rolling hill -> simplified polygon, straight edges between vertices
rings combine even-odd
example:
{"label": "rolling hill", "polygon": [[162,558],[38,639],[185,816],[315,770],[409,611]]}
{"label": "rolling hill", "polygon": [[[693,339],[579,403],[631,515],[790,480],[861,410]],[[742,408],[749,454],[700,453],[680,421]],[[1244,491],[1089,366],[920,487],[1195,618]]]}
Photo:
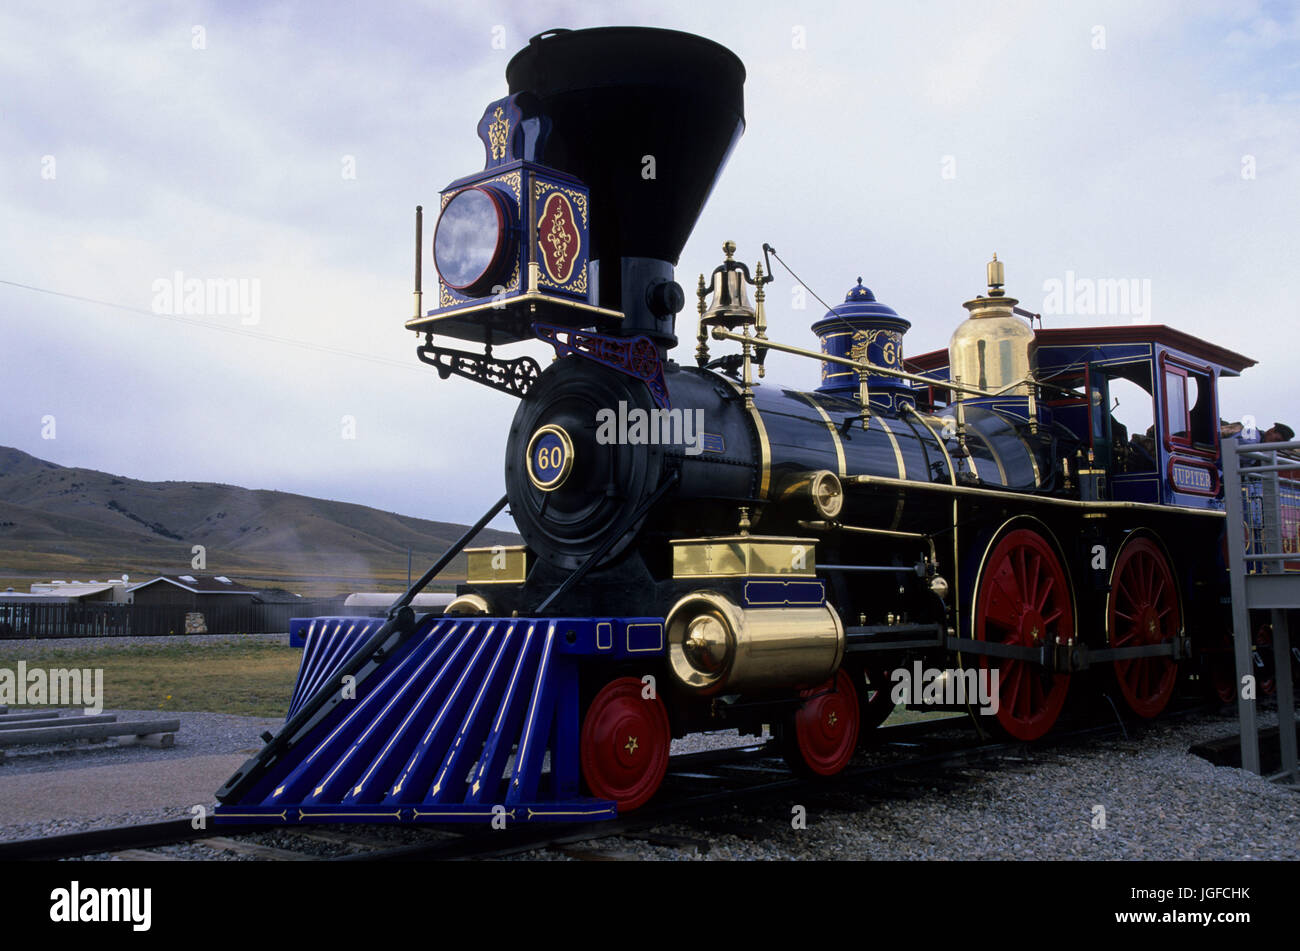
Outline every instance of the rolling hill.
{"label": "rolling hill", "polygon": [[[148,482],[81,468],[60,466],[12,448],[0,447],[0,577],[20,591],[20,581],[132,575],[134,581],[154,574],[192,572],[193,545],[205,546],[206,571],[260,584],[277,583],[305,595],[324,595],[369,588],[392,588],[405,582],[409,547],[416,576],[462,534],[466,526],[399,515],[364,506],[287,493],[202,482]],[[474,545],[519,544],[517,534],[485,529]],[[441,581],[464,577],[463,555],[444,574]]]}

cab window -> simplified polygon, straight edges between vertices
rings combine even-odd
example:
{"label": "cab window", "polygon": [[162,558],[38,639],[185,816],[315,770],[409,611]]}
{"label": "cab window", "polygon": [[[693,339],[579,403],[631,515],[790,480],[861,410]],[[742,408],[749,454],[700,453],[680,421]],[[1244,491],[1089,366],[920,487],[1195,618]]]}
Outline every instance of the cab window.
{"label": "cab window", "polygon": [[1213,451],[1216,443],[1216,421],[1212,377],[1208,374],[1170,363],[1165,366],[1164,376],[1165,388],[1165,422],[1170,442],[1174,445]]}
{"label": "cab window", "polygon": [[1170,366],[1165,369],[1166,411],[1167,431],[1173,443],[1190,446],[1187,394],[1187,373],[1180,368]]}

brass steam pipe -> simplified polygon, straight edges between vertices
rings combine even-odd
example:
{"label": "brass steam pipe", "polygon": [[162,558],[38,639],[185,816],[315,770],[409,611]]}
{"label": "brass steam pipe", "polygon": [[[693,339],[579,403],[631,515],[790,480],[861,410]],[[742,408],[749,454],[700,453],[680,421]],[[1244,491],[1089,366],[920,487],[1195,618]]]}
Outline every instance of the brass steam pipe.
{"label": "brass steam pipe", "polygon": [[[917,382],[978,396],[989,397],[1000,396],[1017,387],[1025,385],[1046,385],[1030,378],[1018,380],[996,391],[985,390],[962,383],[934,379],[873,364],[867,361],[835,356],[769,340],[763,343],[768,348],[816,360],[851,367],[858,370]],[[714,339],[744,342],[745,338],[741,335],[715,326],[711,331]],[[1074,392],[1065,388],[1053,387],[1067,393]]]}

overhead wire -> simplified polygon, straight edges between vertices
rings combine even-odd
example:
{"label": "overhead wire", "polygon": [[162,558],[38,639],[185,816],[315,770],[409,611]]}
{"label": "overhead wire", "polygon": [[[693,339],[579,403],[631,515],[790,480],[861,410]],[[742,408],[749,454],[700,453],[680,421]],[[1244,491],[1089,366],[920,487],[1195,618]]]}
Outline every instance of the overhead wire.
{"label": "overhead wire", "polygon": [[393,359],[299,339],[231,326],[174,314],[141,308],[4,279],[0,279],[0,284],[57,297],[98,305],[142,315],[160,318],[187,325],[313,351],[351,358],[381,365],[423,373],[419,366]]}

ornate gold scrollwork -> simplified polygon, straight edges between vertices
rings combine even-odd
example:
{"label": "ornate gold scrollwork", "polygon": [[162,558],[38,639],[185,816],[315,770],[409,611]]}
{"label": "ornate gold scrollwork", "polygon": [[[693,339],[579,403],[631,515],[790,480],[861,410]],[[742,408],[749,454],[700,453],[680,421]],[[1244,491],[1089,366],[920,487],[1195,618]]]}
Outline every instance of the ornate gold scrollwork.
{"label": "ornate gold scrollwork", "polygon": [[490,125],[488,131],[493,160],[504,158],[506,153],[506,145],[509,129],[509,119],[504,116],[502,107],[498,106],[493,113],[494,120]]}

